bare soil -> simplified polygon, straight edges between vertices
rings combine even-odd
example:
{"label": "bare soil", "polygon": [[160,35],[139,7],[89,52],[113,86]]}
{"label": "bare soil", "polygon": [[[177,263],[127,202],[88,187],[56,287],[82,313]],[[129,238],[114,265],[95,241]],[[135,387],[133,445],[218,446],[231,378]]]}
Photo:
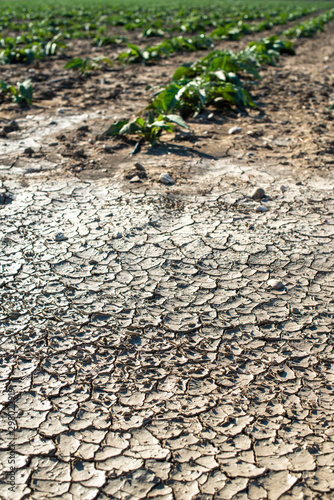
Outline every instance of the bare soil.
{"label": "bare soil", "polygon": [[[188,121],[192,131],[163,136],[160,144],[154,148],[144,145],[139,153],[130,157],[136,141],[116,138],[107,138],[102,134],[114,120],[134,118],[148,104],[154,90],[147,90],[148,85],[154,87],[169,82],[174,71],[181,63],[193,61],[205,55],[206,51],[178,55],[151,65],[130,64],[124,67],[116,64],[81,77],[75,70],[65,70],[64,65],[69,58],[101,55],[112,56],[115,50],[124,51],[120,46],[116,49],[91,47],[88,41],[75,42],[75,48],[66,56],[58,56],[35,62],[30,66],[18,65],[6,67],[3,73],[3,80],[14,82],[30,77],[34,88],[34,104],[29,110],[7,101],[1,103],[0,120],[1,144],[0,163],[7,165],[18,163],[30,164],[33,172],[36,165],[45,162],[59,175],[70,170],[81,178],[122,177],[136,161],[145,165],[147,177],[140,180],[144,187],[157,178],[161,172],[169,172],[177,182],[191,183],[194,172],[194,160],[231,158],[244,164],[255,164],[260,167],[289,165],[295,170],[297,179],[306,168],[308,173],[315,169],[326,172],[334,164],[333,113],[328,109],[334,98],[333,86],[334,76],[334,22],[327,24],[325,31],[313,38],[296,41],[296,56],[282,56],[277,67],[265,67],[261,72],[262,80],[252,87],[252,93],[258,104],[257,108],[244,113],[224,107],[209,109]],[[222,42],[219,47],[237,50],[245,47],[254,34],[237,42]],[[229,128],[240,126],[243,130],[235,135],[228,135]],[[132,33],[134,42],[139,34]],[[275,27],[274,32],[282,27]]]}

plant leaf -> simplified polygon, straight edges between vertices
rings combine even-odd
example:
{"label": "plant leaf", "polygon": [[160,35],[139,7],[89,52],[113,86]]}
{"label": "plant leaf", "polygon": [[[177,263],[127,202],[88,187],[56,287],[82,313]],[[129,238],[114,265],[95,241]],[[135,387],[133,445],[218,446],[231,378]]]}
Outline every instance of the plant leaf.
{"label": "plant leaf", "polygon": [[170,121],[178,125],[183,128],[189,129],[189,127],[185,121],[183,120],[181,116],[174,114],[170,114],[165,117]]}
{"label": "plant leaf", "polygon": [[104,134],[110,136],[108,135],[114,136],[118,135],[120,131],[128,122],[127,120],[121,120],[111,125]]}
{"label": "plant leaf", "polygon": [[77,68],[79,68],[83,66],[84,62],[85,61],[81,58],[74,58],[68,62],[64,67],[64,69]]}

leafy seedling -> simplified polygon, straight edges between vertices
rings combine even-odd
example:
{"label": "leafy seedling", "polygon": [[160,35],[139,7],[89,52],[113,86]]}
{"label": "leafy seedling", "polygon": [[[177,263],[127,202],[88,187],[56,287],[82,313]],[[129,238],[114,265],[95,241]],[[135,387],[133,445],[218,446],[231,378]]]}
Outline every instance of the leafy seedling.
{"label": "leafy seedling", "polygon": [[122,120],[110,126],[104,135],[118,136],[116,135],[123,136],[136,135],[141,139],[148,142],[153,146],[156,144],[158,138],[163,131],[170,133],[174,131],[175,124],[185,128],[189,128],[179,115],[170,115],[164,116],[160,114],[158,117],[155,117],[151,111],[148,114],[147,120],[141,117],[137,117],[135,120],[131,121]]}
{"label": "leafy seedling", "polygon": [[5,83],[4,81],[0,80],[0,93],[5,93],[11,95],[13,101],[19,104],[28,105],[26,106],[31,106],[32,102],[33,90],[32,85],[30,80],[26,80],[23,82],[17,82],[17,86],[11,86]]}
{"label": "leafy seedling", "polygon": [[74,58],[67,63],[64,67],[66,69],[74,69],[78,71],[84,76],[88,71],[93,71],[98,69],[104,64],[108,64],[106,65],[112,66],[112,61],[104,56],[98,58],[92,59],[88,58],[88,57],[84,59],[80,58]]}

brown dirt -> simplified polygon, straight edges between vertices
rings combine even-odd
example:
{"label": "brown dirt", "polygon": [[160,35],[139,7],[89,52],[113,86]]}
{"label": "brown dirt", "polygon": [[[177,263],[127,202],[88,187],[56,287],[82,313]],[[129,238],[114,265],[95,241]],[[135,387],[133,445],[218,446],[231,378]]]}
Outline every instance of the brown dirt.
{"label": "brown dirt", "polygon": [[[333,98],[334,64],[333,44],[334,38],[334,22],[326,25],[326,30],[312,39],[299,40],[296,44],[297,55],[281,57],[278,67],[266,67],[261,71],[262,81],[251,90],[259,106],[247,114],[227,109],[209,109],[189,121],[191,132],[163,136],[161,144],[152,149],[145,145],[134,158],[129,157],[136,141],[99,137],[114,120],[133,117],[148,104],[153,91],[146,91],[147,85],[167,84],[175,70],[182,62],[196,60],[206,52],[177,55],[158,64],[145,66],[137,64],[107,68],[81,77],[73,70],[64,70],[63,66],[69,57],[89,55],[94,57],[103,53],[108,56],[113,49],[90,47],[87,41],[78,42],[74,50],[66,58],[56,57],[34,62],[29,68],[19,65],[4,68],[3,79],[14,82],[28,77],[32,79],[34,88],[34,105],[29,109],[22,109],[10,102],[1,103],[0,125],[5,126],[17,119],[21,129],[6,132],[0,140],[7,147],[19,141],[22,135],[29,133],[30,120],[39,117],[50,124],[56,124],[60,116],[69,117],[68,125],[49,133],[32,152],[24,153],[12,147],[0,154],[0,162],[7,165],[14,161],[35,162],[45,161],[54,162],[84,178],[119,176],[136,161],[145,165],[149,177],[142,180],[144,187],[162,171],[168,171],[177,180],[191,182],[195,159],[217,159],[230,157],[245,164],[293,166],[298,177],[300,169],[331,169],[334,161],[333,113],[328,110]],[[219,46],[239,50],[250,40],[246,37],[238,42],[224,42]],[[236,125],[242,128],[241,133],[231,136],[227,130]],[[82,113],[88,114],[86,118],[80,119]],[[76,116],[75,124],[70,120]]]}

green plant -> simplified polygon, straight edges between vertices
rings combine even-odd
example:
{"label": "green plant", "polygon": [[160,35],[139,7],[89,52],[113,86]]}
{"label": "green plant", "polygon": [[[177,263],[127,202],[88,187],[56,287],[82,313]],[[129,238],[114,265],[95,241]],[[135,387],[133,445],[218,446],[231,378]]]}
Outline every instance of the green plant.
{"label": "green plant", "polygon": [[119,45],[127,42],[127,38],[123,36],[102,36],[97,35],[94,39],[93,44],[99,47],[110,45]]}
{"label": "green plant", "polygon": [[294,55],[293,43],[291,41],[279,39],[277,36],[273,36],[263,39],[257,42],[250,42],[247,49],[245,49],[244,54],[250,57],[254,57],[258,65],[268,64],[273,66],[278,61],[280,54],[284,53]]}
{"label": "green plant", "polygon": [[26,80],[23,82],[17,82],[16,86],[6,84],[4,81],[0,80],[0,93],[4,93],[12,96],[13,101],[20,104],[24,104],[31,107],[32,102],[33,90],[32,85],[30,80]]}
{"label": "green plant", "polygon": [[84,76],[88,71],[93,71],[98,69],[104,64],[108,64],[106,65],[112,66],[112,61],[104,56],[93,59],[88,58],[88,57],[84,59],[80,58],[74,58],[69,61],[64,67],[66,69],[74,69],[78,71]]}
{"label": "green plant", "polygon": [[157,117],[150,111],[146,120],[142,117],[138,117],[132,121],[122,120],[110,126],[104,135],[113,136],[117,135],[122,136],[134,135],[148,142],[153,146],[155,145],[158,138],[163,131],[169,132],[173,132],[176,125],[186,128],[189,128],[180,116],[171,114],[164,116],[160,113]]}

